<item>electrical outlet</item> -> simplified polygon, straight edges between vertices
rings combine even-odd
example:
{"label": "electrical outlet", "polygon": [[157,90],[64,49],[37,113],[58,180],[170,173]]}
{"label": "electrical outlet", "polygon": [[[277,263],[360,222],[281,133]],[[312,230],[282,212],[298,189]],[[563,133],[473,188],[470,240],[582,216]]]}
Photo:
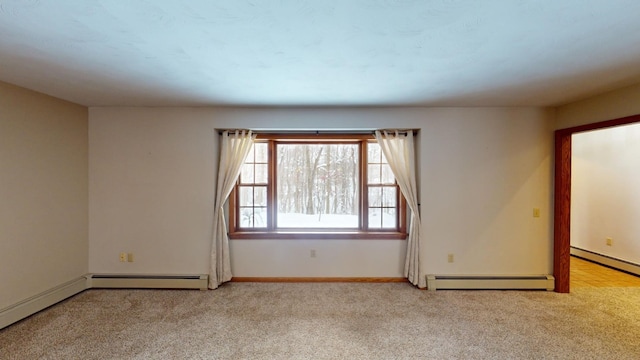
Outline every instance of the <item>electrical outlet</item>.
{"label": "electrical outlet", "polygon": [[454,254],[448,254],[448,257],[447,258],[449,263],[453,263],[454,261]]}
{"label": "electrical outlet", "polygon": [[538,208],[533,208],[533,217],[537,217],[536,218],[540,217],[540,209]]}
{"label": "electrical outlet", "polygon": [[613,239],[609,237],[607,238],[606,239],[606,245],[608,246],[612,246],[613,244]]}
{"label": "electrical outlet", "polygon": [[311,249],[310,252],[310,257],[312,258],[316,258],[316,251],[315,249]]}
{"label": "electrical outlet", "polygon": [[134,262],[134,254],[132,253],[128,253],[127,256],[127,261],[130,262]]}
{"label": "electrical outlet", "polygon": [[120,262],[127,262],[128,258],[127,253],[123,252],[121,252],[119,256]]}

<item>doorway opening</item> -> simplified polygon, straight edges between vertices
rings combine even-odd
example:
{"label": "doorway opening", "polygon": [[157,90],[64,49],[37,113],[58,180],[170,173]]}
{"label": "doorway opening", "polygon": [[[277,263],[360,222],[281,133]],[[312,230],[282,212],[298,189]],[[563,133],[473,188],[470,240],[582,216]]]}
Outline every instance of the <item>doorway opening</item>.
{"label": "doorway opening", "polygon": [[571,149],[572,135],[578,133],[640,122],[640,114],[626,117],[557,130],[555,134],[555,151],[554,208],[554,263],[555,291],[561,293],[569,293],[570,289],[570,246],[571,194],[571,162],[572,154]]}

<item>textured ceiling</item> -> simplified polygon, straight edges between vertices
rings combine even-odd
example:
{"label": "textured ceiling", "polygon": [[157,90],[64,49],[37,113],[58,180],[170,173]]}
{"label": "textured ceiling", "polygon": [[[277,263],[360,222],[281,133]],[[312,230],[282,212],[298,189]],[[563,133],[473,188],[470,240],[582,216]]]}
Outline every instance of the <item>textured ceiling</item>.
{"label": "textured ceiling", "polygon": [[634,0],[329,0],[230,0],[226,1],[196,0],[0,0],[0,80],[89,106],[239,105],[244,106],[387,106],[399,105],[450,106],[537,106],[557,105],[640,81],[640,1]]}

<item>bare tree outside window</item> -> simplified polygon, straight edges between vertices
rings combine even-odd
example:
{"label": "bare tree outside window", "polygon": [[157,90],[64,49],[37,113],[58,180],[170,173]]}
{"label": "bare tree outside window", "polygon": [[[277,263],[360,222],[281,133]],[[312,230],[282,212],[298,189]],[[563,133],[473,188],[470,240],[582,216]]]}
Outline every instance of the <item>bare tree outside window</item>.
{"label": "bare tree outside window", "polygon": [[358,188],[359,148],[357,144],[278,144],[276,148],[277,154],[277,226],[281,228],[358,228],[359,224],[358,203]]}

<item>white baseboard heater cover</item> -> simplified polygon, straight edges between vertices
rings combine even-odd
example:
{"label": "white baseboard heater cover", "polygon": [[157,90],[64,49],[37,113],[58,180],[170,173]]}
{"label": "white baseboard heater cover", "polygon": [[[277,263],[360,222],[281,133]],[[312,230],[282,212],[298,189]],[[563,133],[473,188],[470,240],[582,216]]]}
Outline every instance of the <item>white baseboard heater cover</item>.
{"label": "white baseboard heater cover", "polygon": [[551,275],[536,275],[514,276],[488,276],[444,275],[427,275],[427,286],[428,290],[469,290],[473,289],[482,290],[543,290],[552,291],[555,287],[555,278]]}
{"label": "white baseboard heater cover", "polygon": [[208,275],[120,275],[88,274],[45,291],[0,310],[0,329],[8,326],[87,289],[94,288],[138,288],[193,289],[208,290]]}
{"label": "white baseboard heater cover", "polygon": [[0,310],[0,329],[1,329],[27,317],[70,297],[75,295],[87,289],[87,285],[88,279],[86,275],[55,287]]}
{"label": "white baseboard heater cover", "polygon": [[574,247],[570,247],[570,254],[585,259],[616,269],[640,276],[640,265],[630,262],[623,260],[618,259],[586,250]]}
{"label": "white baseboard heater cover", "polygon": [[91,274],[89,281],[89,287],[94,288],[141,288],[186,289],[194,289],[207,290],[208,286],[208,275],[134,275],[118,274],[114,275],[110,274]]}

